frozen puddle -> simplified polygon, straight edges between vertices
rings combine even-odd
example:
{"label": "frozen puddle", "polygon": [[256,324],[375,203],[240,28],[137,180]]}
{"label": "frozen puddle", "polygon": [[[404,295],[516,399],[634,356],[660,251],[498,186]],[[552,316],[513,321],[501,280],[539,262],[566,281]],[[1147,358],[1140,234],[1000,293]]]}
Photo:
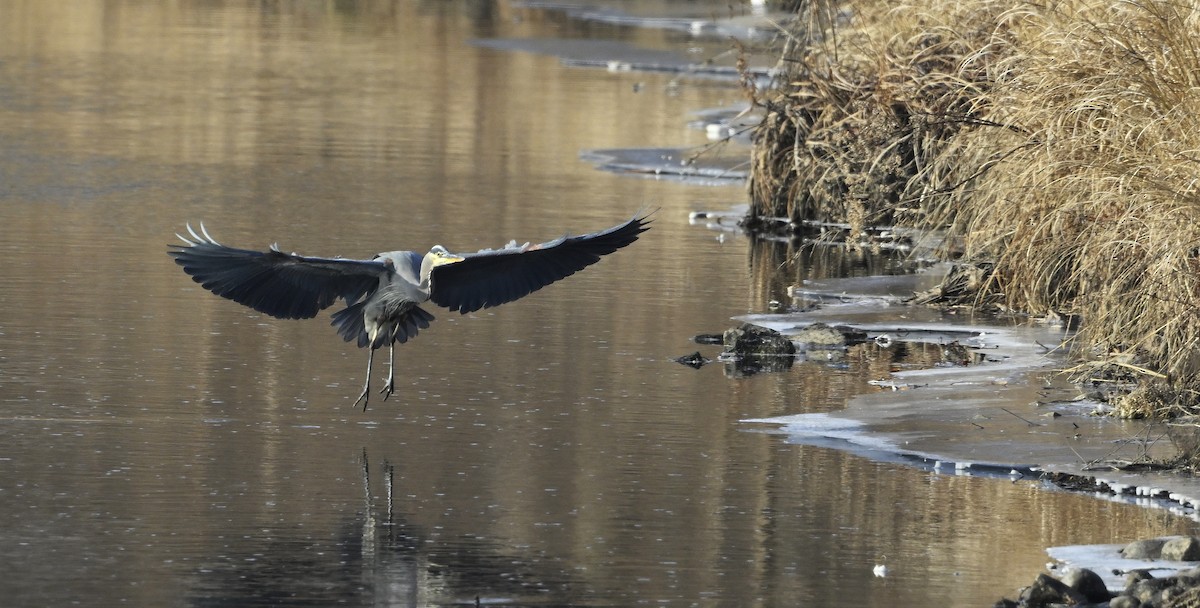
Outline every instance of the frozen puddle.
{"label": "frozen puddle", "polygon": [[[619,41],[606,40],[540,38],[491,38],[471,40],[471,45],[500,51],[523,52],[557,57],[563,65],[570,67],[602,69],[614,72],[632,72],[661,73],[704,80],[716,80],[737,83],[742,75],[729,59],[726,66],[716,62],[701,49],[693,52],[648,48]],[[761,89],[770,86],[773,75],[771,69],[760,67],[748,67],[747,71]],[[724,56],[721,50],[716,53]]]}
{"label": "frozen puddle", "polygon": [[677,148],[618,148],[612,149],[589,150],[581,153],[581,158],[596,165],[599,169],[618,173],[665,179],[673,179],[700,185],[727,185],[740,182],[749,176],[745,157],[737,156],[715,157],[709,154],[696,155],[693,150]]}
{"label": "frozen puddle", "polygon": [[717,18],[683,8],[678,14],[641,15],[600,5],[590,7],[585,3],[579,3],[530,0],[516,4],[527,8],[560,11],[574,19],[623,26],[669,30],[691,34],[696,37],[733,38],[748,40],[762,40],[777,35],[781,30],[779,24],[787,21],[793,17],[784,13],[770,13],[763,3],[750,3],[748,12],[722,18]]}
{"label": "frozen puddle", "polygon": [[615,71],[627,71],[636,66],[647,71],[685,72],[695,61],[685,53],[669,50],[643,48],[622,41],[606,40],[541,38],[535,39],[500,39],[472,39],[471,44],[484,48],[514,52],[524,52],[558,57],[564,64],[587,67],[611,68]]}
{"label": "frozen puddle", "polygon": [[688,123],[689,128],[705,131],[706,137],[711,140],[728,139],[732,145],[720,147],[668,148],[620,148],[585,150],[580,153],[580,158],[595,165],[598,169],[616,173],[664,179],[673,179],[696,185],[724,186],[746,181],[749,177],[750,150],[746,143],[749,124],[758,119],[745,113],[745,104],[708,109],[694,113],[695,119]]}

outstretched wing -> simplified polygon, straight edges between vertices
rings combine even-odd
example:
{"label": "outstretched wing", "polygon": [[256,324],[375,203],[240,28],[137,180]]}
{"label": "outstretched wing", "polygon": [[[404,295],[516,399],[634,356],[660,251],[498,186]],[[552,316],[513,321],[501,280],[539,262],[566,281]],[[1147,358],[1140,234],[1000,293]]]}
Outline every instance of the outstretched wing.
{"label": "outstretched wing", "polygon": [[289,319],[311,318],[340,298],[353,303],[378,286],[380,276],[387,272],[386,263],[379,261],[308,257],[280,252],[274,244],[267,252],[238,249],[221,245],[209,236],[201,224],[200,235],[188,225],[189,238],[178,235],[185,245],[172,245],[168,252],[192,279],[214,293],[274,317]]}
{"label": "outstretched wing", "polygon": [[435,266],[430,273],[431,299],[437,304],[465,314],[481,309],[514,301],[597,262],[600,258],[637,240],[640,233],[648,230],[649,218],[642,216],[605,230],[580,236],[566,236],[543,244],[519,246],[513,245],[498,250],[486,250],[470,254],[457,254],[462,260]]}

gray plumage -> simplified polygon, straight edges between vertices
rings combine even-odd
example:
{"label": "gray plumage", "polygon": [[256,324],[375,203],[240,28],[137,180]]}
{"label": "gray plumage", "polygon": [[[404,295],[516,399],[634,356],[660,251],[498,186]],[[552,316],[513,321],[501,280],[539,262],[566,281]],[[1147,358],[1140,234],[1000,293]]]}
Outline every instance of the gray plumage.
{"label": "gray plumage", "polygon": [[419,306],[428,301],[464,314],[516,300],[597,262],[601,257],[632,243],[648,228],[649,218],[642,215],[605,230],[579,236],[568,236],[536,245],[511,243],[506,247],[456,255],[437,245],[424,255],[411,251],[382,252],[369,260],[311,257],[283,252],[274,244],[266,252],[228,247],[214,240],[201,224],[199,233],[188,225],[188,237],[177,235],[185,244],[172,246],[167,253],[198,283],[214,293],[274,317],[286,319],[311,318],[341,299],[347,307],[334,313],[331,321],[343,339],[369,349],[367,378],[359,398],[366,410],[374,350],[386,345],[390,348],[388,381],[381,391],[385,400],[394,392],[394,344],[407,342],[435,318]]}

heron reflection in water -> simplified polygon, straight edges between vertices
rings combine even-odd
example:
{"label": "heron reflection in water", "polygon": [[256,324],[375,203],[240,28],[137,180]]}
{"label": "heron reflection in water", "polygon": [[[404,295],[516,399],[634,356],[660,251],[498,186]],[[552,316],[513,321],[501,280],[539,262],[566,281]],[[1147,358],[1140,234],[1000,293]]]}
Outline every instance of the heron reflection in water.
{"label": "heron reflection in water", "polygon": [[187,274],[209,291],[278,319],[309,319],[341,298],[347,307],[332,314],[332,322],[343,339],[369,349],[366,381],[355,404],[368,405],[374,350],[389,346],[389,374],[381,392],[385,400],[395,391],[394,344],[407,342],[435,318],[419,306],[427,301],[464,314],[514,301],[597,262],[600,258],[634,242],[650,226],[646,214],[610,228],[579,236],[567,236],[541,244],[510,245],[471,253],[451,253],[438,244],[423,255],[412,251],[381,252],[369,260],[311,257],[281,252],[276,244],[265,251],[232,248],[216,242],[201,224],[199,232],[187,225],[188,237],[176,234],[185,244],[171,246],[169,253]]}

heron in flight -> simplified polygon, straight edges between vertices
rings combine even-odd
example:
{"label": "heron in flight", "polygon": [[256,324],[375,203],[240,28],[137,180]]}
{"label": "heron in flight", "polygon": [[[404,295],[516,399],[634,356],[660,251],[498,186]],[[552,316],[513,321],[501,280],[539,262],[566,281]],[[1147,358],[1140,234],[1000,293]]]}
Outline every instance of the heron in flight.
{"label": "heron in flight", "polygon": [[438,244],[424,255],[411,251],[381,252],[368,260],[312,257],[283,252],[274,244],[266,252],[228,247],[215,241],[201,224],[199,233],[188,224],[188,237],[176,234],[185,244],[171,246],[169,253],[187,274],[209,291],[276,318],[289,319],[311,318],[341,298],[346,306],[332,315],[332,323],[342,338],[369,349],[366,382],[354,406],[361,401],[365,412],[369,397],[374,350],[389,346],[389,372],[382,393],[385,401],[394,391],[394,343],[404,343],[432,322],[435,317],[419,306],[427,301],[464,314],[514,301],[596,263],[600,258],[634,242],[648,228],[649,216],[643,215],[607,229],[580,236],[567,236],[544,243],[517,245],[514,241],[502,248],[486,249],[473,253],[451,253]]}

